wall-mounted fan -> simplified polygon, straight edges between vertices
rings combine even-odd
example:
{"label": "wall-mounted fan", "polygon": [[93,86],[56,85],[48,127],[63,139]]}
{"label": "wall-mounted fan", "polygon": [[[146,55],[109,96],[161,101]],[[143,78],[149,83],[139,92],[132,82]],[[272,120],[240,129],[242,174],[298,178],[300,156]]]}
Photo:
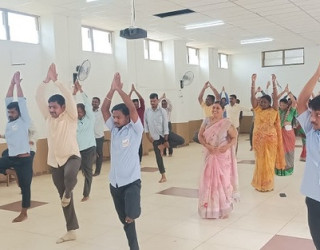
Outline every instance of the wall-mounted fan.
{"label": "wall-mounted fan", "polygon": [[183,86],[187,86],[191,84],[194,78],[194,75],[192,71],[187,71],[183,76],[181,80],[180,81],[180,87],[181,89],[185,87]]}
{"label": "wall-mounted fan", "polygon": [[84,81],[88,76],[90,72],[91,66],[91,64],[89,60],[87,59],[83,61],[81,65],[76,66],[76,73],[73,73],[73,82],[77,81],[76,80],[80,81]]}

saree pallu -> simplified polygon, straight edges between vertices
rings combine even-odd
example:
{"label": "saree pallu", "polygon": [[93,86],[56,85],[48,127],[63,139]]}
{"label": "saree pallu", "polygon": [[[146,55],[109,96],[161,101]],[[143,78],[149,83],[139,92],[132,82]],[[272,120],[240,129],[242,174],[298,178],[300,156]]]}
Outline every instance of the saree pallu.
{"label": "saree pallu", "polygon": [[253,147],[255,154],[255,168],[253,178],[251,184],[256,190],[264,192],[265,191],[272,191],[274,187],[274,175],[275,169],[285,169],[285,160],[282,140],[282,136],[280,124],[280,119],[278,111],[272,108],[262,110],[259,106],[254,109],[255,115],[255,124],[253,134]]}
{"label": "saree pallu", "polygon": [[[204,147],[204,168],[201,176],[199,188],[199,195],[198,212],[201,218],[214,218],[216,219],[225,217],[229,215],[233,208],[233,200],[232,196],[233,192],[237,190],[238,182],[237,165],[235,155],[235,148],[233,146],[224,153],[219,152],[214,154],[211,153]],[[222,120],[212,125],[205,129],[204,134],[206,142],[214,146],[222,146],[228,143],[228,139],[227,132],[231,125],[231,122],[227,119],[222,119]]]}
{"label": "saree pallu", "polygon": [[275,171],[276,175],[281,176],[285,176],[292,175],[294,168],[294,158],[295,142],[296,138],[295,137],[294,129],[288,130],[284,127],[283,126],[282,130],[283,148],[284,146],[285,160],[286,164],[285,169],[275,169]]}

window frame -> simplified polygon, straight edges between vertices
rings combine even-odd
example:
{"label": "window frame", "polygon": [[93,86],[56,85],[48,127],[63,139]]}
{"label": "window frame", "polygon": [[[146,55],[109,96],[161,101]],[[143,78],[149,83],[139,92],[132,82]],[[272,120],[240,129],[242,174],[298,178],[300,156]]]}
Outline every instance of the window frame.
{"label": "window frame", "polygon": [[[82,51],[95,53],[108,54],[110,55],[113,54],[112,34],[112,31],[101,29],[90,26],[85,25],[81,25],[81,37],[82,47]],[[95,48],[95,41],[93,31],[95,31],[104,32],[108,34],[108,42],[110,45],[110,53],[106,52],[96,51]],[[85,28],[89,30],[89,37],[91,44],[91,50],[84,50],[83,47],[82,32],[82,28]]]}
{"label": "window frame", "polygon": [[[34,45],[40,44],[40,29],[39,16],[35,15],[11,10],[3,8],[0,8],[0,11],[2,11],[2,22],[5,29],[5,41],[18,42],[32,44],[36,44]],[[12,35],[10,31],[9,19],[9,15],[10,13],[12,14],[19,15],[23,16],[30,17],[34,18],[35,24],[35,30],[37,33],[37,41],[36,43],[28,41],[20,41],[12,40]]]}
{"label": "window frame", "polygon": [[[224,53],[218,53],[218,68],[220,69],[224,69],[228,70],[229,68],[229,55]],[[221,62],[221,57],[222,55],[226,56],[227,60],[226,59],[227,63],[227,67],[225,68],[226,67],[222,67]]]}
{"label": "window frame", "polygon": [[[190,65],[199,65],[200,63],[200,52],[199,48],[198,48],[187,46],[187,63]],[[191,63],[190,60],[190,55],[189,51],[190,49],[195,51],[196,56],[197,58],[197,62],[195,63]]]}
{"label": "window frame", "polygon": [[[158,61],[163,61],[163,50],[162,41],[155,40],[151,39],[144,39],[144,58],[145,60]],[[160,52],[161,56],[161,59],[159,59],[151,58],[150,47],[150,41],[153,42],[158,43],[159,45]]]}
{"label": "window frame", "polygon": [[[285,66],[300,65],[304,65],[305,61],[305,58],[304,47],[297,47],[299,48],[281,49],[277,50],[263,51],[261,53],[261,63],[262,67],[270,67]],[[288,51],[293,51],[295,50],[302,50],[303,53],[302,60],[304,62],[300,63],[287,63],[285,62],[286,60],[285,52]],[[265,65],[265,61],[266,53],[271,53],[274,52],[280,52],[282,53],[282,57],[281,59],[282,63],[281,64]]]}

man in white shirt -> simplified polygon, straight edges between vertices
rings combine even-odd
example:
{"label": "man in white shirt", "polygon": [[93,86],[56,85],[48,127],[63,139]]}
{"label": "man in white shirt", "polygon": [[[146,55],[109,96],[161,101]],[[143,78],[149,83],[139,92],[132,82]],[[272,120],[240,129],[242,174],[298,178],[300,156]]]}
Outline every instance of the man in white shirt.
{"label": "man in white shirt", "polygon": [[103,153],[104,133],[105,124],[104,119],[102,113],[99,107],[100,105],[100,98],[96,97],[92,97],[92,106],[95,117],[94,131],[96,143],[96,165],[95,172],[92,176],[96,176],[100,175],[103,159]]}

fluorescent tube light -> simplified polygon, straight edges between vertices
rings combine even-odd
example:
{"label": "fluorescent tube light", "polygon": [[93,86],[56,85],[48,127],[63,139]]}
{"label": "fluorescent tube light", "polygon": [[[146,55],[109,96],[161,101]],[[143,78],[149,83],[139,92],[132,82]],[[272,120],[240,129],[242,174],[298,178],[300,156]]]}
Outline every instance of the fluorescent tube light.
{"label": "fluorescent tube light", "polygon": [[98,1],[99,0],[86,0],[87,3]]}
{"label": "fluorescent tube light", "polygon": [[273,38],[270,38],[267,37],[263,38],[258,38],[252,39],[242,40],[241,39],[240,44],[244,45],[245,44],[251,44],[258,43],[269,42],[273,41]]}
{"label": "fluorescent tube light", "polygon": [[225,23],[221,20],[218,20],[216,21],[204,23],[195,24],[187,25],[185,27],[186,30],[194,29],[203,28],[215,26],[222,25]]}

